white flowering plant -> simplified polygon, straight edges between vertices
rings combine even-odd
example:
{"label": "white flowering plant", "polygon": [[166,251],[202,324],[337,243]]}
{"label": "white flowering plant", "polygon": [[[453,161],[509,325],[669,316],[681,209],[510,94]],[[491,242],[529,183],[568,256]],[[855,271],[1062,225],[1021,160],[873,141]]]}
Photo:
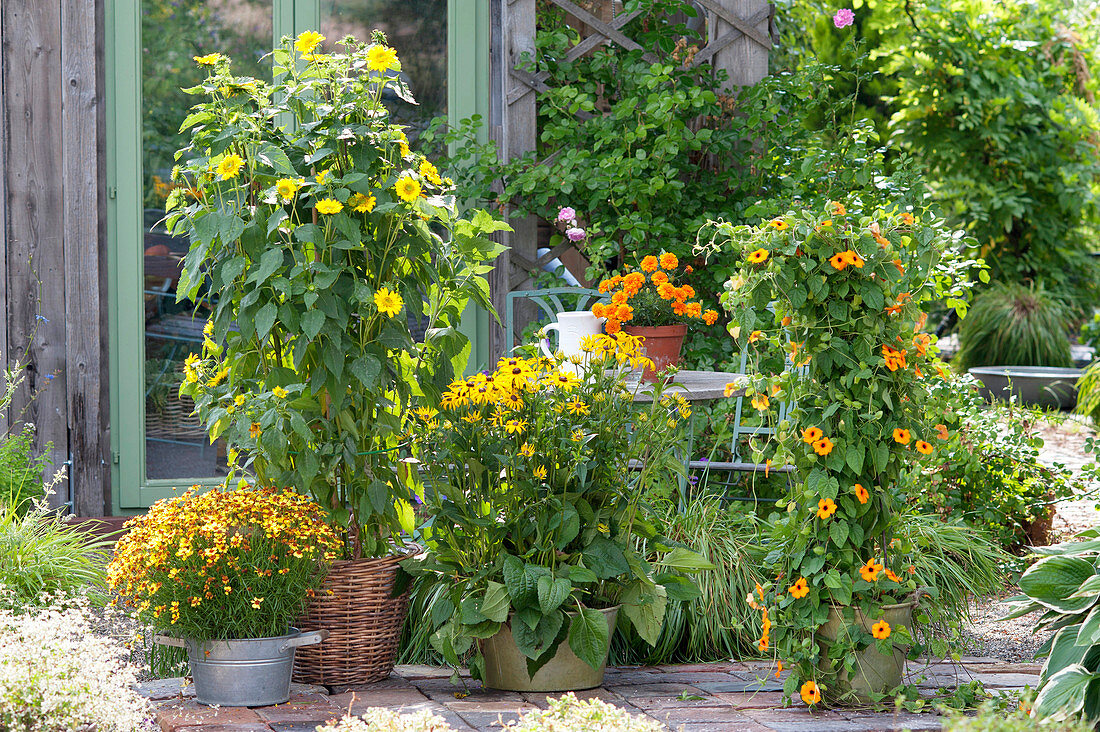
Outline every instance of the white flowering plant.
{"label": "white flowering plant", "polygon": [[65,604],[18,614],[0,610],[0,728],[9,732],[38,732],[44,730],[64,730],[104,732],[151,732],[156,729],[152,722],[153,712],[147,701],[134,690],[138,670],[128,662],[129,651],[114,639],[96,634],[93,630],[87,603],[79,601],[70,601]]}
{"label": "white flowering plant", "polygon": [[177,292],[181,299],[210,302],[212,315],[201,355],[188,359],[181,393],[191,397],[213,440],[224,436],[231,450],[230,471],[252,471],[263,485],[291,486],[316,498],[345,539],[347,557],[384,556],[411,526],[411,492],[399,459],[402,413],[414,398],[434,399],[463,367],[470,345],[457,326],[468,302],[491,310],[485,264],[503,250],[486,235],[509,227],[482,210],[465,219],[457,215],[452,183],[427,159],[411,151],[403,127],[392,123],[382,97],[390,92],[411,100],[396,53],[378,32],[367,45],[345,37],[342,52],[322,53],[323,35],[309,31],[273,50],[275,84],[232,74],[230,60],[216,52],[195,59],[210,70],[205,82],[186,91],[205,96],[183,123],[192,140],[177,156],[166,221],[173,233],[191,238]]}

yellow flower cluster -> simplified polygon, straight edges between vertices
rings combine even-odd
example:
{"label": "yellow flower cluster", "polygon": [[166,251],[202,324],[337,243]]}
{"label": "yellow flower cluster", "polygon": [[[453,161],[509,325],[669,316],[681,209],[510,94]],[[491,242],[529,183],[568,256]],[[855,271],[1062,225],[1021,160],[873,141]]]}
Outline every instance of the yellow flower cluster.
{"label": "yellow flower cluster", "polygon": [[183,495],[156,502],[146,514],[126,522],[127,534],[118,542],[114,556],[107,568],[108,585],[129,605],[158,619],[162,625],[176,625],[188,612],[205,613],[206,604],[227,604],[235,588],[249,593],[245,600],[255,608],[265,595],[287,589],[279,586],[292,581],[305,582],[300,592],[303,600],[319,566],[338,557],[342,547],[318,504],[297,493],[262,489],[212,490],[200,493],[197,485]]}

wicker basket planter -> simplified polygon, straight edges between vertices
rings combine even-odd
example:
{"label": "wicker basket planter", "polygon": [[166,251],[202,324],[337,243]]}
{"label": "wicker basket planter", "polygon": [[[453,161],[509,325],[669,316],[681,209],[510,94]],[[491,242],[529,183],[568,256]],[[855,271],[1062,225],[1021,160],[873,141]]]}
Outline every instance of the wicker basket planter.
{"label": "wicker basket planter", "polygon": [[324,644],[300,648],[295,657],[293,679],[300,683],[335,685],[370,683],[387,678],[392,670],[409,601],[408,590],[395,599],[391,597],[397,577],[400,561],[420,551],[414,547],[406,553],[387,557],[334,562],[322,588],[308,606],[305,617],[295,624],[303,631],[326,630],[330,633]]}

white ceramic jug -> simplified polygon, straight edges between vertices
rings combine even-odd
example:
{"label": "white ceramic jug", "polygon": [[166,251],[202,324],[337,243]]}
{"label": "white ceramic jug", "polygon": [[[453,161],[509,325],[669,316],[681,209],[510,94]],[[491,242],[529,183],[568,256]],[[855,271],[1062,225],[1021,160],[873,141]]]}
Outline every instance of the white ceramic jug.
{"label": "white ceramic jug", "polygon": [[[602,326],[603,318],[598,318],[588,311],[558,313],[557,322],[546,325],[543,330],[547,332],[554,330],[558,332],[558,345],[556,352],[562,353],[568,359],[573,356],[579,356],[584,355],[580,344],[584,338],[602,333]],[[549,339],[544,339],[541,344],[542,352],[549,358],[553,358],[554,354],[550,348]],[[579,375],[583,368],[567,363],[563,365],[563,369],[573,366],[570,370]]]}

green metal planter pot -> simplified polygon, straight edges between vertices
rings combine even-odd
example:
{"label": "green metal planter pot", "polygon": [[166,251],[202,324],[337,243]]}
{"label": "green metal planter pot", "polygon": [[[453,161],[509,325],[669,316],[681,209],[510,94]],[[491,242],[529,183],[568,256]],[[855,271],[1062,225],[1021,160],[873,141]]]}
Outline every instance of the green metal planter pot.
{"label": "green metal planter pot", "polygon": [[[892,655],[882,655],[873,643],[856,656],[856,674],[852,678],[844,669],[840,672],[835,689],[830,689],[826,692],[831,699],[847,702],[853,698],[861,703],[872,703],[871,694],[881,694],[900,685],[904,674],[905,660],[909,649],[895,644]],[[865,616],[858,608],[854,608],[854,622],[870,633],[872,625],[880,619],[884,620],[893,628],[900,625],[911,629],[915,601],[882,607],[883,615],[879,618],[872,619]],[[817,632],[822,648],[823,655],[844,629],[846,624],[837,607],[832,605],[826,622]]]}
{"label": "green metal planter pot", "polygon": [[[514,620],[514,614],[497,634],[480,642],[480,648],[485,660],[485,669],[483,683],[486,688],[511,691],[542,692],[577,691],[601,686],[604,676],[608,647],[604,651],[605,663],[594,669],[576,656],[565,640],[561,643],[554,657],[531,678],[527,671],[527,657],[520,651],[513,638],[511,624]],[[601,610],[608,624],[609,648],[611,635],[614,630],[619,606]]]}
{"label": "green metal planter pot", "polygon": [[320,643],[329,634],[323,630],[303,633],[292,627],[288,635],[270,638],[225,640],[204,642],[188,639],[181,639],[159,634],[154,639],[156,643],[187,649],[197,699],[200,703],[212,706],[268,706],[286,702],[290,696],[291,673],[296,647]]}

